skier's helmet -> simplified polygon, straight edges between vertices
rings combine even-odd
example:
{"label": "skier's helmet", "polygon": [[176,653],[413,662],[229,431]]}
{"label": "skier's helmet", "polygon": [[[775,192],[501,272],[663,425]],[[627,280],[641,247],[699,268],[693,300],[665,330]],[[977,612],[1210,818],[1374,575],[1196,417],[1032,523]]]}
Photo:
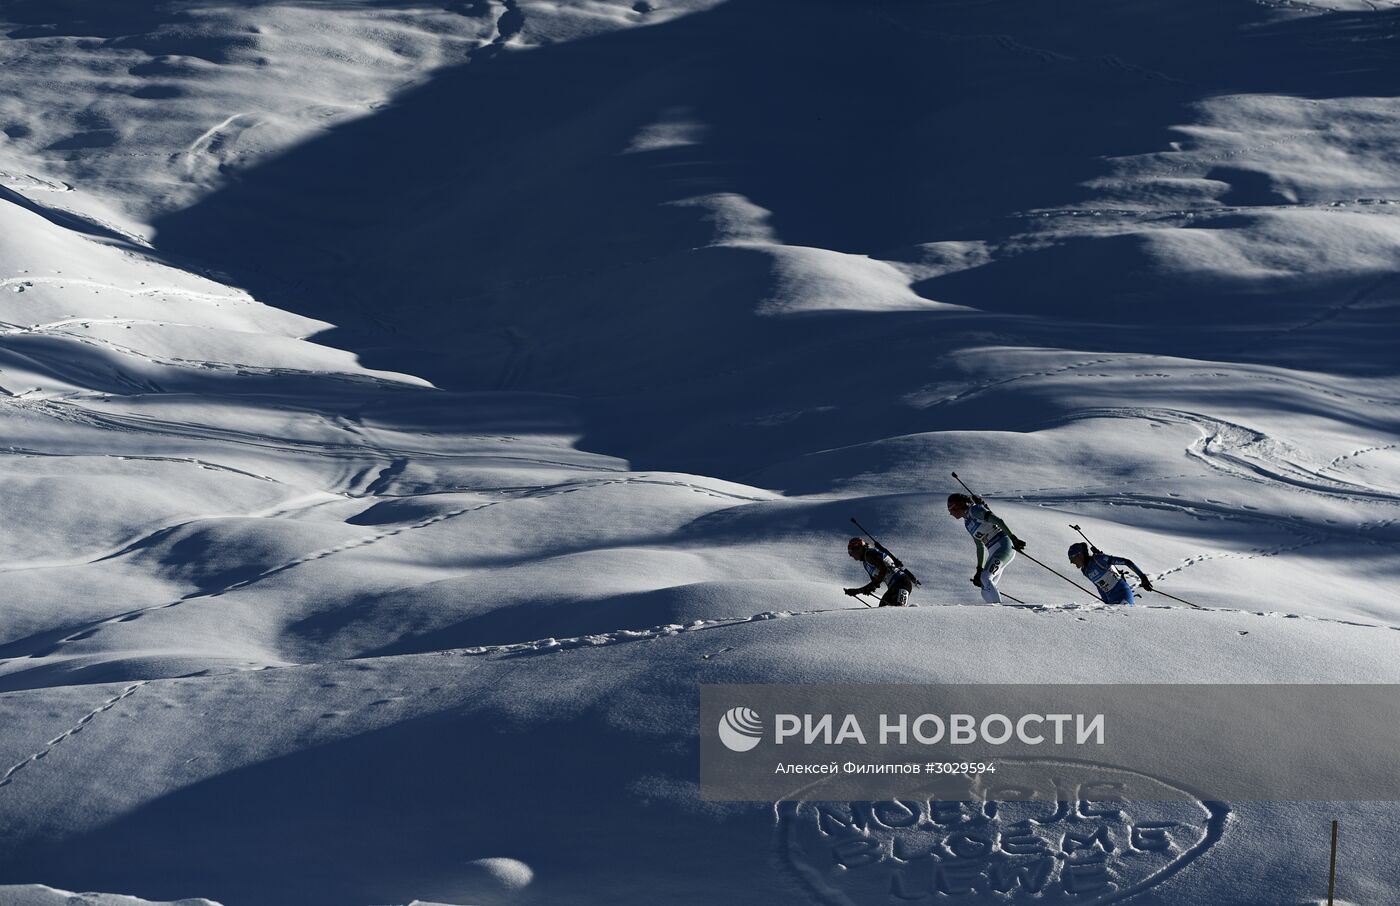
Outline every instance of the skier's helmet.
{"label": "skier's helmet", "polygon": [[1070,546],[1068,550],[1068,558],[1072,563],[1077,557],[1082,557],[1086,559],[1089,557],[1089,548],[1087,544],[1083,542],[1078,542]]}
{"label": "skier's helmet", "polygon": [[866,546],[866,542],[862,539],[858,537],[852,537],[848,542],[847,548],[849,556],[858,559],[863,556]]}

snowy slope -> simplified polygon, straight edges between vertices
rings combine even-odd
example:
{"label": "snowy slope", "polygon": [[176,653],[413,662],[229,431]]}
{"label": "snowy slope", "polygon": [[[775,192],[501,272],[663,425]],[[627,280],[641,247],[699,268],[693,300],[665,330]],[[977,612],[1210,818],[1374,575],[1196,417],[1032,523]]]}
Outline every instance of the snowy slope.
{"label": "snowy slope", "polygon": [[[1395,8],[1379,2],[971,2],[792,0],[409,3],[182,0],[157,4],[0,1],[0,456],[8,518],[0,532],[0,903],[146,901],[245,904],[888,902],[804,862],[801,810],[698,801],[696,707],[699,682],[1399,682],[1400,400],[1400,195]],[[1119,887],[1129,903],[1287,905],[1318,902],[1326,821],[1343,819],[1347,903],[1388,903],[1399,889],[1397,812],[1392,804],[1223,803],[1190,860]],[[1003,588],[1039,609],[977,607],[968,537],[942,506],[955,470],[991,499],[1038,559],[1060,568],[1076,522],[1101,546],[1137,560],[1163,589],[1206,608],[1106,609],[1025,558],[1011,566]],[[859,574],[842,549],[855,514],[924,578],[914,611],[868,611],[839,592]],[[1028,891],[948,902],[1059,902]]]}

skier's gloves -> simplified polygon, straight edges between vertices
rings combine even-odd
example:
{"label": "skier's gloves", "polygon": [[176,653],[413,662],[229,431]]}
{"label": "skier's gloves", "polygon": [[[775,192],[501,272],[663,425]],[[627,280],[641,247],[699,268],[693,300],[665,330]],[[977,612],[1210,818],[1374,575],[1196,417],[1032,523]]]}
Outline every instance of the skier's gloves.
{"label": "skier's gloves", "polygon": [[1146,590],[1150,592],[1154,590],[1153,586],[1149,578],[1145,576],[1141,580],[1141,587]]}
{"label": "skier's gloves", "polygon": [[859,589],[853,588],[844,588],[843,590],[846,595],[854,597],[859,594]]}
{"label": "skier's gloves", "polygon": [[1023,551],[1027,545],[1022,539],[1013,538],[1013,548],[1018,552]]}
{"label": "skier's gloves", "polygon": [[979,572],[974,574],[970,581],[977,587],[980,588],[982,587],[982,583],[980,573],[980,569]]}

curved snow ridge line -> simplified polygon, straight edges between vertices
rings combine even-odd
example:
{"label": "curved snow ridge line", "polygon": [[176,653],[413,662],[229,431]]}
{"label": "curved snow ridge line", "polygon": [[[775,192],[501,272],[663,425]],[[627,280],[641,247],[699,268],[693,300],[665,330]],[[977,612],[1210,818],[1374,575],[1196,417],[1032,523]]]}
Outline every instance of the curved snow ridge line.
{"label": "curved snow ridge line", "polygon": [[[426,381],[406,375],[401,378],[385,377],[377,374],[295,368],[284,366],[270,366],[156,355],[121,344],[106,338],[59,330],[6,324],[0,335],[42,335],[76,342],[112,351],[168,368],[195,368],[231,372],[240,375],[279,377],[311,377],[343,383],[374,384],[389,388],[425,388],[430,386]],[[165,321],[131,321],[131,323],[143,323],[228,333],[240,333],[254,337],[264,336],[254,333],[230,331],[220,328]],[[33,356],[10,349],[11,355],[22,356],[38,366],[61,373],[61,368],[54,367]],[[132,386],[147,392],[163,392],[155,385],[145,386],[114,370],[115,374]],[[121,319],[75,318],[65,323],[120,323]],[[289,338],[310,343],[304,337]]]}
{"label": "curved snow ridge line", "polygon": [[[8,334],[46,335],[107,349],[164,367],[175,368],[193,368],[230,372],[242,375],[281,377],[316,377],[335,381],[357,383],[376,382],[393,385],[424,386],[418,379],[399,380],[372,374],[324,371],[320,370],[201,359],[188,359],[176,356],[162,356],[130,347],[106,338],[81,334],[59,329],[50,329],[54,324],[38,327],[2,331]],[[241,333],[256,337],[261,335],[230,331],[222,328],[165,321],[133,320],[129,323],[141,323],[159,326],[174,326],[220,333]],[[89,325],[95,323],[121,323],[122,319],[88,319],[76,318],[64,323]],[[303,336],[292,339],[308,342]]]}
{"label": "curved snow ridge line", "polygon": [[[1260,5],[1271,9],[1288,10],[1297,10],[1325,14],[1338,14],[1344,12],[1335,8],[1308,2],[1304,0],[1254,0]],[[1366,0],[1372,11],[1377,11],[1376,7]]]}
{"label": "curved snow ridge line", "polygon": [[143,318],[101,317],[86,318],[82,317],[74,317],[59,321],[25,326],[6,322],[2,325],[6,334],[51,334],[63,336],[82,336],[69,334],[61,329],[73,325],[89,326],[94,324],[105,325],[142,325],[160,327],[170,327],[217,330],[221,328],[208,328],[198,324],[169,320],[159,320]]}
{"label": "curved snow ridge line", "polygon": [[[62,328],[70,325],[115,324],[136,324],[160,327],[177,327],[223,333],[242,333],[215,327],[162,320],[114,318],[72,318],[64,321],[30,327],[0,323],[0,336],[7,335],[47,336],[108,350],[166,368],[188,368],[232,373],[242,376],[291,377],[311,377],[334,381],[356,383],[377,382],[397,386],[423,386],[416,380],[397,380],[376,375],[273,366],[159,355],[134,348],[103,337],[76,333]],[[114,370],[115,374],[139,392],[152,392],[149,387]],[[42,367],[46,364],[34,356],[11,350],[12,354],[23,357]],[[109,396],[111,391],[94,391]]]}
{"label": "curved snow ridge line", "polygon": [[[81,374],[88,376],[100,373],[104,378],[115,379],[127,387],[139,392],[160,392],[160,388],[151,381],[139,381],[122,371],[114,369],[98,371],[68,362],[63,366],[56,366],[33,355],[5,346],[6,354],[28,363],[40,374],[64,375],[59,380],[70,384],[69,378]],[[4,394],[12,402],[17,402],[28,393],[39,388],[32,388],[16,394],[5,390]],[[116,390],[102,395],[115,395]],[[85,392],[98,392],[90,389],[85,387]],[[74,421],[75,419],[58,418],[61,420]]]}
{"label": "curved snow ridge line", "polygon": [[[123,612],[114,616],[92,622],[45,648],[42,654],[32,654],[28,657],[45,657],[55,653],[67,643],[87,640],[98,634],[105,627],[121,623],[133,622],[154,611],[171,608],[190,601],[215,598],[240,590],[297,567],[347,551],[370,545],[408,530],[420,528],[457,516],[498,505],[505,501],[491,501],[475,506],[432,516],[413,524],[355,539],[298,557],[221,588],[191,592],[175,599]],[[158,531],[156,535],[173,530],[169,527]],[[112,555],[117,556],[130,551],[124,550]]]}
{"label": "curved snow ridge line", "polygon": [[918,403],[918,398],[924,395],[922,391],[906,394],[904,400],[920,408],[927,408],[961,402],[993,389],[1015,382],[1032,378],[1053,376],[1092,366],[1121,363],[1139,360],[1161,358],[1156,356],[1145,355],[1103,357],[1079,361],[1058,367],[1022,373],[1011,376],[977,382],[953,395],[922,404]]}
{"label": "curved snow ridge line", "polygon": [[[696,488],[696,486],[680,482],[640,478],[590,480],[536,488],[526,492],[440,513],[327,548],[293,559],[263,572],[218,590],[192,593],[173,601],[131,612],[137,614],[174,606],[185,601],[219,596],[244,588],[293,568],[350,550],[361,548],[401,534],[426,528],[446,521],[510,502],[545,498],[617,485],[645,484]],[[727,495],[740,499],[758,502],[763,498],[748,498],[737,495]],[[123,619],[133,619],[128,613]]]}
{"label": "curved snow ridge line", "polygon": [[[82,278],[38,276],[0,278],[0,288],[17,285],[25,286],[42,285],[76,286],[91,288],[108,289],[134,296],[173,295],[196,301],[215,302],[228,302],[242,304],[256,304],[257,300],[244,292],[227,295],[197,291],[170,286],[155,286],[135,289],[111,283]],[[72,320],[81,321],[86,319],[77,318]]]}
{"label": "curved snow ridge line", "polygon": [[[569,493],[580,490],[591,489],[617,485],[642,485],[683,488],[702,493],[724,498],[757,503],[771,502],[780,499],[777,495],[765,496],[753,496],[736,493],[686,481],[655,478],[643,475],[614,479],[593,479],[571,483],[573,486],[557,493]],[[554,485],[539,490],[548,492],[538,496],[553,496],[554,488],[560,488],[564,485]]]}
{"label": "curved snow ridge line", "polygon": [[[1112,507],[1134,507],[1139,509],[1164,511],[1182,514],[1197,519],[1212,518],[1250,521],[1273,530],[1283,530],[1310,543],[1317,543],[1326,539],[1312,526],[1308,532],[1301,531],[1296,520],[1302,517],[1271,514],[1249,504],[1233,505],[1211,498],[1189,499],[1171,493],[1168,497],[1151,496],[1136,492],[1090,494],[1097,486],[1091,486],[1082,493],[1075,493],[1075,488],[1063,489],[1070,492],[1064,495],[1038,496],[1031,494],[1003,494],[998,498],[1034,503],[1042,507],[1061,505],[1080,507],[1088,503],[1103,504]],[[1342,534],[1349,540],[1367,540],[1340,527],[1333,533]],[[1384,528],[1394,520],[1381,520],[1374,526]],[[1363,523],[1356,528],[1363,528],[1369,524]]]}
{"label": "curved snow ridge line", "polygon": [[[223,906],[215,900],[199,897],[183,897],[176,901],[153,901],[133,896],[115,893],[94,891],[76,892],[56,888],[43,884],[12,884],[0,882],[0,898],[12,906]],[[1343,902],[1340,906],[1350,906]]]}
{"label": "curved snow ridge line", "polygon": [[[96,413],[71,399],[28,399],[11,395],[7,398],[0,395],[0,403],[63,421],[94,428],[132,434],[151,434],[205,442],[214,441],[290,453],[309,452],[335,459],[367,458],[388,464],[401,459],[416,459],[468,463],[484,459],[567,468],[583,472],[619,473],[630,471],[624,466],[556,460],[498,452],[478,451],[459,453],[414,450],[341,442],[280,438],[229,429],[152,418],[144,416]],[[138,460],[186,461],[210,468],[234,472],[263,480],[279,481],[271,476],[259,475],[209,461],[191,458],[114,454],[48,452],[11,446],[0,452],[36,456],[96,456]],[[435,489],[411,496],[478,490],[454,487]],[[474,438],[511,441],[516,438],[491,435],[469,435]],[[727,494],[715,489],[705,489],[715,494]],[[765,499],[728,495],[758,501]],[[517,488],[508,490],[532,490],[537,488]]]}
{"label": "curved snow ridge line", "polygon": [[38,451],[14,446],[8,446],[0,451],[0,455],[11,455],[53,458],[101,458],[136,461],[164,462],[195,465],[207,470],[231,473],[258,480],[282,484],[279,480],[271,476],[261,475],[238,468],[193,457],[184,457],[132,454],[68,453]]}
{"label": "curved snow ridge line", "polygon": [[1166,355],[1125,355],[1114,358],[1115,363],[1146,359],[1165,369],[1191,368],[1191,370],[1138,373],[1131,376],[1139,378],[1230,380],[1246,379],[1252,382],[1272,383],[1342,401],[1357,401],[1391,407],[1400,406],[1400,399],[1371,397],[1352,389],[1340,390],[1305,373],[1292,372],[1274,373],[1278,369],[1246,363],[1222,363],[1214,370],[1204,370],[1202,361]]}
{"label": "curved snow ridge line", "polygon": [[[1211,145],[1196,142],[1196,126],[1175,126],[1174,131],[1186,134],[1192,146],[1184,150],[1166,150],[1151,152],[1141,156],[1156,163],[1158,172],[1165,174],[1188,173],[1190,177],[1203,178],[1211,165],[1254,159],[1262,152],[1280,145],[1293,145],[1326,133],[1319,129],[1304,129],[1278,134],[1266,140],[1257,139],[1250,145],[1233,145],[1211,153],[1204,153]],[[1227,208],[1206,208],[1185,212],[1188,216],[1203,215],[1219,210],[1248,213],[1251,209],[1247,207],[1231,206]],[[1345,203],[1335,202],[1296,205],[1305,208],[1337,207]],[[1173,163],[1183,157],[1190,157],[1188,162],[1179,164]],[[1225,97],[1240,97],[1237,92]]]}
{"label": "curved snow ridge line", "polygon": [[1185,372],[1179,375],[1164,375],[1171,377],[1235,380],[1246,379],[1252,382],[1273,383],[1342,401],[1359,401],[1378,405],[1393,406],[1400,405],[1400,399],[1381,399],[1362,395],[1354,391],[1344,392],[1318,380],[1296,373],[1278,374],[1261,372],[1252,368],[1240,368],[1234,372],[1219,370],[1197,370]]}
{"label": "curved snow ridge line", "polygon": [[58,745],[80,732],[99,715],[109,710],[147,684],[150,680],[143,680],[128,685],[119,693],[106,701],[80,719],[74,726],[50,740],[42,749],[9,768],[0,778],[0,788],[9,785],[20,771],[44,758]]}
{"label": "curved snow ridge line", "polygon": [[[35,570],[65,568],[91,565],[123,556],[145,547],[180,528],[200,522],[242,518],[277,518],[301,512],[329,503],[344,500],[339,495],[323,491],[314,491],[289,498],[271,506],[247,513],[214,513],[189,516],[155,529],[129,536],[104,553],[83,555],[60,560],[28,560],[17,563],[0,563],[0,574]],[[116,457],[142,459],[164,459],[160,457]]]}
{"label": "curved snow ridge line", "polygon": [[7,202],[40,217],[59,228],[136,248],[151,249],[151,245],[145,238],[88,214],[39,203],[10,187],[0,184],[0,201]]}
{"label": "curved snow ridge line", "polygon": [[[130,414],[98,413],[71,399],[25,399],[12,396],[0,399],[0,403],[24,409],[62,421],[82,424],[88,427],[131,434],[148,434],[205,442],[215,441],[289,453],[314,453],[329,457],[340,454],[367,455],[388,459],[401,456],[443,459],[456,459],[463,455],[375,447],[353,443],[285,438],[214,426],[168,420]],[[586,470],[591,467],[581,464],[557,463]],[[395,385],[394,389],[401,389],[403,385]]]}
{"label": "curved snow ridge line", "polygon": [[[1220,205],[1207,208],[1181,209],[1093,207],[1083,208],[1066,207],[1036,208],[1007,215],[1010,220],[1033,220],[1057,217],[1122,217],[1150,223],[1189,220],[1207,221],[1234,214],[1258,214],[1258,206],[1234,205]],[[1303,202],[1268,205],[1269,212],[1302,211],[1325,213],[1352,213],[1350,207],[1384,207],[1400,204],[1400,199],[1382,198],[1361,198],[1342,201]],[[1320,134],[1319,129],[1291,134],[1270,142],[1215,155],[1196,158],[1202,165],[1236,160],[1246,153]],[[1176,166],[1165,169],[1170,172],[1206,170],[1205,166]],[[1178,155],[1196,152],[1170,152]]]}
{"label": "curved snow ridge line", "polygon": [[1069,492],[1073,493],[1103,489],[1113,489],[1127,485],[1156,483],[1166,481],[1177,481],[1194,477],[1191,473],[1122,480],[1117,482],[1095,485],[1084,485],[1023,489],[1013,489],[1000,492],[997,496],[1004,499],[1014,497],[1024,499],[1034,494],[1054,492]]}
{"label": "curved snow ridge line", "polygon": [[1296,537],[1298,543],[1282,545],[1277,548],[1259,548],[1252,554],[1222,553],[1218,555],[1248,558],[1264,555],[1271,551],[1286,551],[1339,540],[1349,543],[1365,543],[1383,545],[1390,542],[1369,537],[1375,532],[1395,524],[1397,519],[1386,519],[1350,524],[1339,524],[1329,527],[1309,524],[1304,531],[1299,521],[1302,517],[1264,512],[1247,504],[1236,506],[1211,498],[1200,500],[1139,496],[1129,493],[1092,496],[1080,494],[1043,498],[1028,496],[1003,498],[1036,503],[1044,508],[1056,504],[1082,506],[1087,503],[1105,504],[1111,507],[1128,507],[1177,513],[1199,520],[1213,519],[1250,522],[1274,531],[1281,531]]}
{"label": "curved snow ridge line", "polygon": [[1343,480],[1329,478],[1283,458],[1292,446],[1263,432],[1219,418],[1189,411],[1162,407],[1103,407],[1081,410],[1056,420],[1062,422],[1108,417],[1142,419],[1192,425],[1202,434],[1185,449],[1186,454],[1215,470],[1246,481],[1284,486],[1299,492],[1366,502],[1400,503],[1397,495]]}
{"label": "curved snow ridge line", "polygon": [[69,183],[62,181],[49,180],[26,173],[17,173],[0,170],[0,185],[13,190],[25,189],[35,191],[70,192],[74,187]]}
{"label": "curved snow ridge line", "polygon": [[[389,538],[512,501],[547,498],[590,488],[633,483],[693,487],[682,482],[673,482],[650,479],[627,479],[615,480],[601,479],[594,481],[571,483],[534,489],[529,492],[432,515],[411,523],[358,538],[292,559],[255,575],[218,589],[191,592],[176,599],[132,610],[94,622],[62,638],[55,644],[47,647],[41,655],[32,653],[29,657],[47,656],[56,652],[66,643],[89,640],[106,626],[134,621],[151,612],[171,608],[190,601],[215,598],[243,589],[289,570],[347,551],[368,546]],[[174,530],[168,527],[160,532]],[[738,498],[757,500],[761,498]],[[120,551],[115,556],[128,552]]]}

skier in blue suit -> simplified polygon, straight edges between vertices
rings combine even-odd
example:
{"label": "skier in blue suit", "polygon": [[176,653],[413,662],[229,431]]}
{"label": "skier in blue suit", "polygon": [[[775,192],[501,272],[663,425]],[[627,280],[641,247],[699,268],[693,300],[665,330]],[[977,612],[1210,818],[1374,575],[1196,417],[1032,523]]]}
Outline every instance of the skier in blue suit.
{"label": "skier in blue suit", "polygon": [[1133,591],[1127,579],[1116,567],[1124,567],[1136,573],[1143,589],[1153,591],[1152,583],[1146,575],[1132,560],[1107,554],[1082,542],[1071,545],[1068,551],[1069,560],[1087,578],[1092,582],[1104,603],[1133,605],[1135,601]]}

